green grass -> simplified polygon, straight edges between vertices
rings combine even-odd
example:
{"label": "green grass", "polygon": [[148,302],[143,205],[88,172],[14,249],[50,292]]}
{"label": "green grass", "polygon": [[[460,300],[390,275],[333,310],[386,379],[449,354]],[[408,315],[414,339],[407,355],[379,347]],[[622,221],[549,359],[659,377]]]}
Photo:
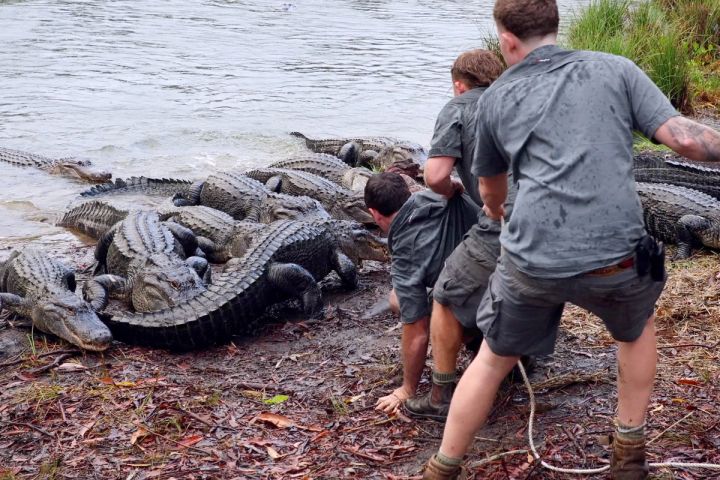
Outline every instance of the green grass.
{"label": "green grass", "polygon": [[720,0],[647,0],[639,2],[624,0],[595,0],[573,19],[568,30],[566,42],[569,48],[600,51],[626,56],[638,64],[670,99],[675,107],[685,113],[692,113],[695,103],[707,103],[717,105],[720,92]]}

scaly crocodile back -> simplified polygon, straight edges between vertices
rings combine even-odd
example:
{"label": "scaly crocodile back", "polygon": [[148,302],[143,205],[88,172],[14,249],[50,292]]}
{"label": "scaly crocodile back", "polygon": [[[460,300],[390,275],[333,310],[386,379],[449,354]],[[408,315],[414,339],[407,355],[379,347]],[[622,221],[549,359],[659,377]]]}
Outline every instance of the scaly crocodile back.
{"label": "scaly crocodile back", "polygon": [[92,200],[80,204],[67,210],[56,225],[78,231],[97,240],[106,232],[116,224],[126,218],[130,210],[126,208],[115,206],[100,200]]}
{"label": "scaly crocodile back", "polygon": [[244,219],[248,217],[253,220],[257,220],[263,205],[267,201],[268,193],[262,184],[242,174],[231,172],[218,172],[209,176],[205,182],[200,194],[200,204],[206,206],[217,209],[227,213],[236,219]]}
{"label": "scaly crocodile back", "polygon": [[[637,190],[642,203],[646,227],[651,234],[666,242],[673,243],[678,243],[677,230],[678,221],[685,215],[694,215],[705,218],[711,222],[711,231],[715,232],[716,237],[720,240],[720,201],[699,191],[679,186],[655,183],[637,183]],[[720,245],[707,244],[706,246],[717,249]]]}
{"label": "scaly crocodile back", "polygon": [[277,168],[303,171],[317,175],[333,182],[342,186],[343,176],[351,167],[338,158],[332,155],[321,153],[314,153],[300,155],[270,164],[267,168]]}
{"label": "scaly crocodile back", "polygon": [[12,293],[37,301],[43,300],[53,295],[66,294],[69,288],[67,281],[68,274],[72,272],[68,267],[39,250],[32,248],[27,248],[21,252],[15,251],[4,265],[3,270],[0,274],[0,290],[5,292]]}
{"label": "scaly crocodile back", "polygon": [[292,262],[303,266],[319,280],[330,271],[329,258],[333,247],[332,241],[324,230],[302,222],[280,221],[269,225],[245,255],[223,273],[215,276],[213,282],[206,291],[182,304],[157,312],[138,314],[123,313],[108,321],[113,334],[124,341],[165,348],[186,350],[230,341],[232,335],[240,333],[272,304],[285,298],[285,294],[270,286],[267,275],[269,267],[273,262]]}
{"label": "scaly crocodile back", "polygon": [[41,155],[10,149],[0,147],[0,161],[17,166],[24,167],[33,167],[46,170],[52,167],[55,162],[55,160]]}
{"label": "scaly crocodile back", "polygon": [[636,182],[657,183],[661,183],[675,185],[696,190],[720,200],[720,173],[715,177],[706,170],[693,170],[678,168],[666,168],[637,168],[633,170]]}
{"label": "scaly crocodile back", "polygon": [[95,186],[81,193],[81,197],[95,197],[118,196],[132,194],[140,194],[149,196],[170,197],[176,194],[186,195],[189,191],[192,182],[188,180],[160,178],[135,177],[131,177],[127,179],[116,178],[115,182],[111,182]]}

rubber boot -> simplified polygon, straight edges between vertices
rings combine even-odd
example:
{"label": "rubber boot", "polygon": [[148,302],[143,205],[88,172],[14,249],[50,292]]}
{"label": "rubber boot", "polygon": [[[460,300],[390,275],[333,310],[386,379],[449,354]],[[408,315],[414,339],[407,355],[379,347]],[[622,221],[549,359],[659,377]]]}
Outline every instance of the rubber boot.
{"label": "rubber boot", "polygon": [[452,382],[440,384],[433,382],[431,389],[428,395],[421,397],[413,397],[405,401],[405,408],[412,417],[429,418],[438,421],[444,422],[447,417],[451,401],[456,383]]}
{"label": "rubber boot", "polygon": [[645,446],[645,440],[644,436],[640,438],[627,438],[616,432],[613,439],[611,459],[611,478],[615,480],[643,480],[648,477],[649,467],[646,459]]}
{"label": "rubber boot", "polygon": [[423,472],[422,480],[465,480],[467,477],[467,472],[460,465],[454,466],[449,466],[442,463],[437,460],[436,455],[433,455],[427,463]]}

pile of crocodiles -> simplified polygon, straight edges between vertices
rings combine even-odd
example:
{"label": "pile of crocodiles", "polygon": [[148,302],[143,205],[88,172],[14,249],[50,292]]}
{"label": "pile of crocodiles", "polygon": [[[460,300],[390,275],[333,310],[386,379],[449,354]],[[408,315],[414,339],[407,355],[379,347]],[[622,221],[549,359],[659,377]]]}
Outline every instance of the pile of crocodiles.
{"label": "pile of crocodiles", "polygon": [[[413,191],[423,189],[420,172],[427,155],[421,146],[384,137],[315,140],[294,132],[311,150],[257,169],[216,172],[199,181],[137,177],[104,183],[79,194],[57,223],[96,240],[94,275],[81,287],[82,297],[74,293],[76,283],[72,269],[37,248],[13,252],[0,266],[0,307],[30,318],[37,329],[54,334],[87,350],[104,350],[114,338],[129,343],[172,349],[194,349],[229,341],[233,335],[241,334],[274,304],[295,298],[306,315],[315,315],[322,310],[322,294],[318,282],[334,270],[345,288],[354,288],[358,282],[356,267],[364,260],[388,261],[386,242],[367,228],[373,221],[363,202],[363,188],[375,169],[399,172]],[[676,258],[687,258],[696,246],[720,249],[720,168],[656,154],[636,155],[633,169],[648,231],[665,242],[678,244]],[[85,162],[51,159],[0,148],[0,160],[60,173],[70,171],[84,179],[93,179]]]}

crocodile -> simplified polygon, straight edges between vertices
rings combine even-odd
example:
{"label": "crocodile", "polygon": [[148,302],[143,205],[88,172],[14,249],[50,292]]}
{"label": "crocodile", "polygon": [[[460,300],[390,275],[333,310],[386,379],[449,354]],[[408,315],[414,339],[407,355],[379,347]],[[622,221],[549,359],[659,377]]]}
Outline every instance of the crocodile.
{"label": "crocodile", "polygon": [[[416,143],[388,137],[365,137],[330,139],[312,139],[299,132],[293,132],[289,134],[303,140],[307,148],[316,153],[324,153],[340,157],[347,162],[356,161],[360,163],[350,163],[351,166],[361,166],[363,162],[376,156],[383,150],[389,147],[396,147],[405,151],[421,167],[427,159],[427,153],[423,146]],[[358,153],[351,154],[355,149]]]}
{"label": "crocodile", "polygon": [[[160,207],[159,212],[160,219],[177,223],[192,230],[196,237],[199,247],[211,263],[223,263],[234,257],[242,256],[249,247],[252,240],[266,225],[254,222],[238,221],[221,211],[206,206],[188,206],[186,207]],[[389,261],[386,242],[365,229],[359,223],[352,221],[326,219],[310,221],[314,225],[327,229],[338,243],[341,250],[357,265],[363,260]],[[115,224],[124,219],[131,211],[100,200],[94,200],[75,207],[66,212],[58,225],[80,231],[94,238],[98,239]]]}
{"label": "crocodile", "polygon": [[203,292],[174,307],[151,313],[134,314],[124,312],[106,321],[116,338],[129,343],[136,343],[163,348],[187,350],[230,341],[232,335],[241,333],[273,304],[293,297],[300,298],[305,314],[312,315],[322,310],[322,296],[317,282],[332,270],[337,271],[346,286],[353,287],[357,285],[356,271],[351,261],[339,252],[327,230],[298,221],[278,221],[269,225],[242,258],[228,262],[225,271],[215,277],[213,283]]}
{"label": "crocodile", "polygon": [[713,249],[720,249],[720,201],[710,196],[698,191],[680,186],[656,183],[646,183],[638,182],[636,187],[642,203],[646,227],[651,235],[665,242],[678,244],[678,249],[676,257],[681,259],[690,257],[693,248],[701,245]]}
{"label": "crocodile", "polygon": [[687,161],[679,157],[666,156],[647,153],[634,156],[634,170],[635,180],[639,182],[663,183],[681,186],[694,189],[720,199],[720,165],[715,164]]}
{"label": "crocodile", "polygon": [[95,276],[84,285],[83,294],[97,312],[106,308],[109,297],[119,298],[130,303],[135,310],[140,312],[153,311],[177,304],[205,290],[205,286],[201,277],[207,277],[209,271],[207,260],[193,255],[197,249],[197,243],[191,231],[179,225],[161,221],[157,213],[150,211],[131,211],[126,218],[103,234],[95,250],[96,265]]}
{"label": "crocodile", "polygon": [[261,183],[238,172],[218,172],[211,175],[205,180],[194,183],[187,195],[177,195],[174,200],[176,206],[202,205],[214,208],[230,214],[234,219],[254,221],[261,223],[270,223],[277,220],[285,219],[306,220],[331,218],[319,202],[311,198],[303,196],[298,197],[272,192]]}
{"label": "crocodile", "polygon": [[89,160],[80,160],[72,158],[64,158],[54,159],[31,153],[15,150],[0,147],[0,161],[17,166],[26,167],[32,167],[46,171],[51,174],[66,176],[96,183],[101,183],[108,182],[112,176],[111,174],[103,171],[95,170]]}
{"label": "crocodile", "polygon": [[296,156],[270,164],[267,168],[279,168],[302,171],[314,174],[324,178],[349,190],[359,192],[363,192],[368,179],[373,175],[372,171],[364,167],[352,167],[338,158],[332,155],[321,153],[310,153]]}
{"label": "crocodile", "polygon": [[0,309],[4,308],[17,314],[31,319],[34,327],[43,332],[55,335],[83,349],[94,351],[101,351],[107,349],[112,341],[112,335],[108,328],[99,318],[91,306],[74,293],[76,284],[74,272],[67,266],[38,249],[28,248],[21,251],[13,251],[8,259],[0,264],[0,295]]}
{"label": "crocodile", "polygon": [[270,189],[293,195],[307,195],[319,201],[334,218],[355,220],[365,224],[373,224],[374,220],[365,205],[362,193],[351,191],[341,187],[336,184],[317,175],[302,171],[276,168],[263,168],[245,172],[246,176],[265,183]]}

